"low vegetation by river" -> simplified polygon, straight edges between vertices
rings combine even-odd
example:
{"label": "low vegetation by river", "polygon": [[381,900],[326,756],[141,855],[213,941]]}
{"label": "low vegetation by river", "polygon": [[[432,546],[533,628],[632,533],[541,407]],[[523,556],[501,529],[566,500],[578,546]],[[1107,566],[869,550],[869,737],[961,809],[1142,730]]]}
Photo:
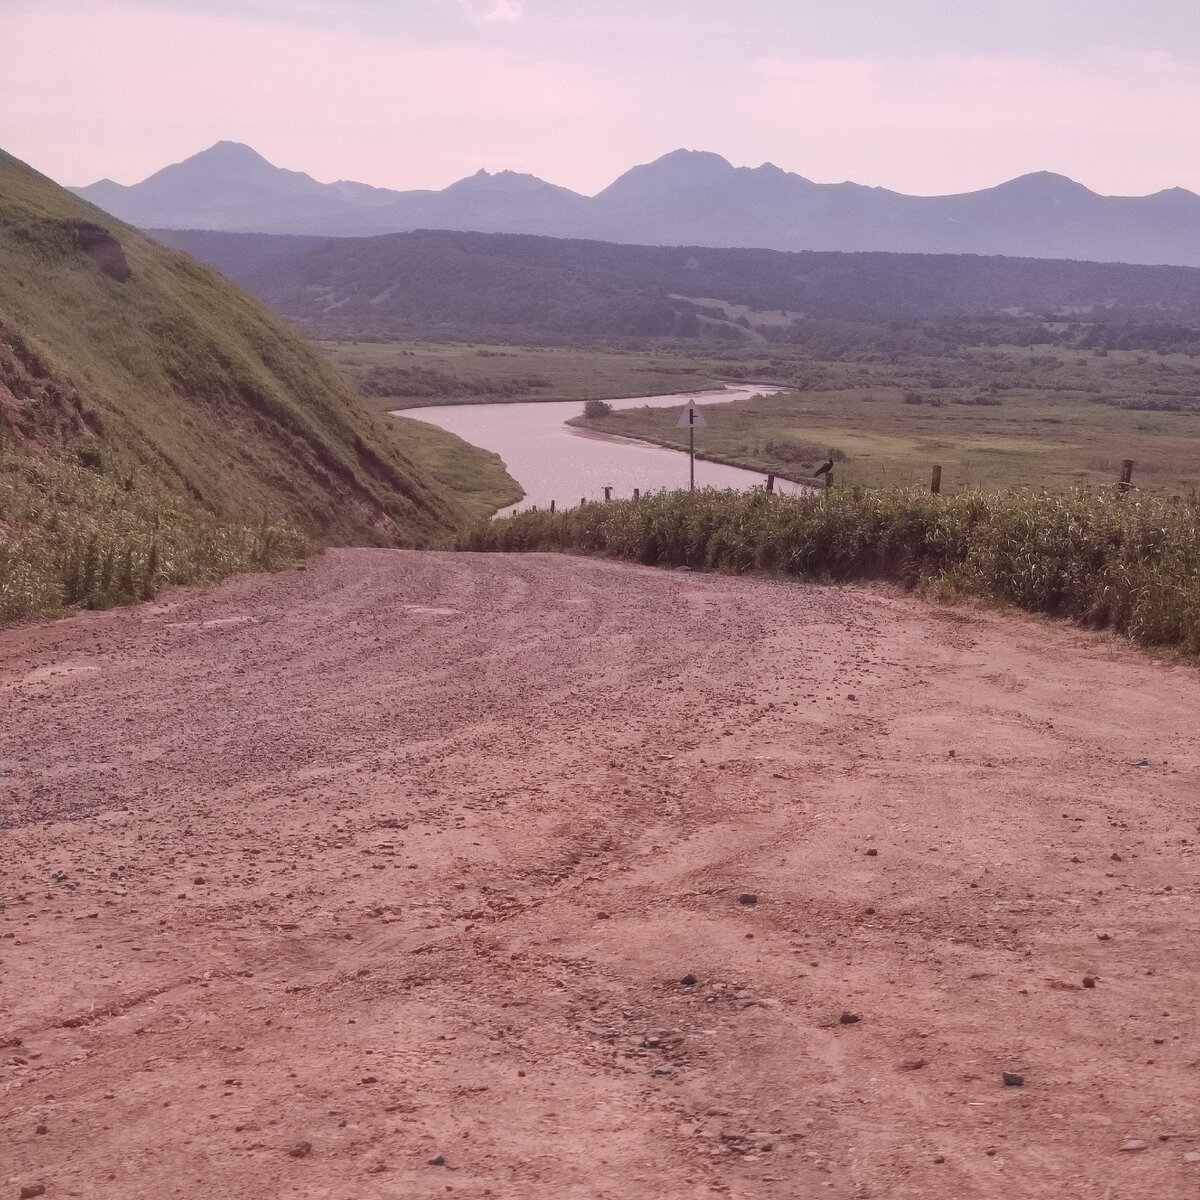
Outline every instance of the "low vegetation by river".
{"label": "low vegetation by river", "polygon": [[326,342],[322,345],[330,359],[348,375],[370,406],[384,412],[433,404],[460,404],[539,400],[551,401],[648,396],[719,386],[710,358],[665,347],[649,351],[596,347],[501,346],[418,342]]}
{"label": "low vegetation by river", "polygon": [[1146,645],[1176,647],[1191,655],[1200,654],[1200,500],[1081,489],[1059,494],[1037,494],[1025,490],[934,496],[918,488],[837,489],[802,498],[711,491],[663,493],[633,501],[589,505],[552,515],[542,510],[476,526],[460,541],[463,548],[480,551],[563,551],[598,554],[650,564],[743,572],[763,571],[823,581],[888,580],[946,595],[968,595],[1123,633]]}

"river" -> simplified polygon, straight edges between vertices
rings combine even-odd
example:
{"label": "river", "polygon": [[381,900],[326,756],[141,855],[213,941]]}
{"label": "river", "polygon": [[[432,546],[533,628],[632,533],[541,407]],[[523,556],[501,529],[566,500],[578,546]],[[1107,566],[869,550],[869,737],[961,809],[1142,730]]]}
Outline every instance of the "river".
{"label": "river", "polygon": [[[568,419],[582,415],[583,401],[447,405],[400,410],[393,414],[430,423],[500,456],[508,472],[526,492],[522,500],[497,514],[506,515],[534,506],[545,509],[553,499],[561,507],[603,499],[605,486],[611,486],[613,498],[631,497],[635,488],[643,492],[688,487],[687,454],[635,440],[590,433],[565,424]],[[614,409],[683,407],[690,399],[700,405],[741,400],[781,389],[727,385],[723,390],[608,400]],[[696,487],[743,490],[764,484],[766,475],[696,459]],[[790,495],[806,490],[787,481],[776,480],[776,490]],[[697,446],[703,446],[704,430],[696,433]]]}

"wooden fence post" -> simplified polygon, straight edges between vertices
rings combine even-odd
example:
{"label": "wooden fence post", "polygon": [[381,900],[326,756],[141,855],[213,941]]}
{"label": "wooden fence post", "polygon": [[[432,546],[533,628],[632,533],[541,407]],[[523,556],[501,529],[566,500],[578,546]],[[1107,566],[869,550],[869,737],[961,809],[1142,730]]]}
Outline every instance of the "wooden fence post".
{"label": "wooden fence post", "polygon": [[768,473],[766,479],[765,490],[768,494],[772,494],[774,490],[775,476],[773,473]]}
{"label": "wooden fence post", "polygon": [[556,502],[553,498],[550,502],[549,511],[552,514],[554,514],[556,510]]}
{"label": "wooden fence post", "polygon": [[633,499],[636,501],[640,499],[640,488],[634,488],[633,493]]}
{"label": "wooden fence post", "polygon": [[1131,482],[1133,467],[1133,460],[1129,459],[1124,459],[1121,465],[1121,472],[1118,487],[1122,493],[1128,492],[1132,486]]}
{"label": "wooden fence post", "polygon": [[581,497],[580,506],[581,508],[586,506],[586,497]]}
{"label": "wooden fence post", "polygon": [[940,465],[934,465],[932,469],[932,473],[930,489],[932,494],[936,495],[940,493],[942,469]]}
{"label": "wooden fence post", "polygon": [[604,486],[604,493],[605,501],[607,502],[611,500],[612,485]]}
{"label": "wooden fence post", "polygon": [[825,489],[829,489],[832,485],[832,469],[831,471],[826,472],[824,478],[824,485]]}

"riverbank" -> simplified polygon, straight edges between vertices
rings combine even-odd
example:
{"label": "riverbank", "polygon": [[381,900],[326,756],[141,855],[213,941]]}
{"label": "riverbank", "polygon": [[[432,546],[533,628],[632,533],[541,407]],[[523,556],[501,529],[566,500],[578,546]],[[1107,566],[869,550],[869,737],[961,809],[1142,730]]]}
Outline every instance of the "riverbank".
{"label": "riverbank", "polygon": [[[394,416],[425,421],[497,456],[525,494],[521,501],[500,512],[499,516],[529,508],[567,507],[586,502],[689,487],[688,456],[636,439],[583,436],[592,430],[577,430],[567,423],[582,412],[580,403],[534,403],[497,405],[437,406],[400,412]],[[755,387],[726,387],[719,389],[669,395],[609,399],[615,409],[648,407],[676,410],[690,400],[706,405],[743,400],[759,391]],[[765,475],[707,461],[696,462],[696,487],[743,490],[764,485]],[[795,486],[782,481],[779,488],[790,490]]]}
{"label": "riverbank", "polygon": [[328,358],[345,373],[373,409],[390,412],[433,405],[560,402],[672,394],[688,388],[706,389],[719,386],[713,364],[665,347],[652,351],[404,342],[390,343],[326,343],[321,344]]}

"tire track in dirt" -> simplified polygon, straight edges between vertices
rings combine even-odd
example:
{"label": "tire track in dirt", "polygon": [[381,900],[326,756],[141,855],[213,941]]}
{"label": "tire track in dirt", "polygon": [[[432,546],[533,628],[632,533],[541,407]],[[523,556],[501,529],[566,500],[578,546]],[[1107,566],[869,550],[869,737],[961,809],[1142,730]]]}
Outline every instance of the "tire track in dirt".
{"label": "tire track in dirt", "polygon": [[[1195,1016],[1200,685],[1193,672],[1049,623],[934,607],[884,591],[811,588],[568,559],[345,551],[299,570],[0,635],[0,1132],[10,1189],[43,1179],[51,1196],[431,1195],[584,1197],[1050,1195],[1192,1195],[1200,1057]],[[1024,1088],[1003,1087],[1003,1070],[1023,1072]]]}

